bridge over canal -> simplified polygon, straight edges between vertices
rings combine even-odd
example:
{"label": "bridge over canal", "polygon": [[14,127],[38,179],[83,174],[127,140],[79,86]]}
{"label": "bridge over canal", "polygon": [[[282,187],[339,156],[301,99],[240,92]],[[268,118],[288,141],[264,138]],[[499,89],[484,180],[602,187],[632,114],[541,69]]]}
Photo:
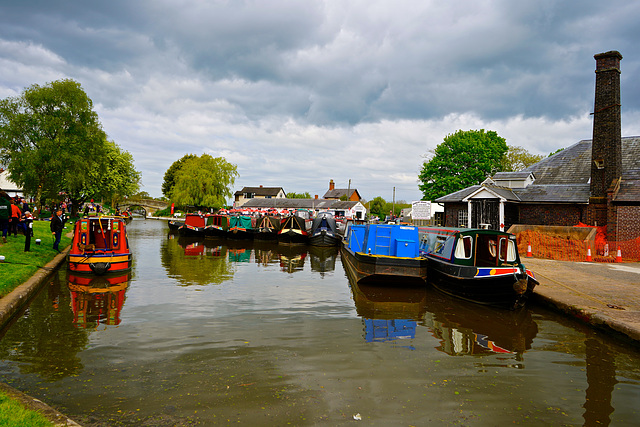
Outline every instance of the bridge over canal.
{"label": "bridge over canal", "polygon": [[169,206],[168,202],[161,201],[153,199],[127,199],[127,200],[118,204],[120,211],[128,209],[135,210],[138,208],[144,211],[144,217],[152,216],[155,211],[165,209]]}

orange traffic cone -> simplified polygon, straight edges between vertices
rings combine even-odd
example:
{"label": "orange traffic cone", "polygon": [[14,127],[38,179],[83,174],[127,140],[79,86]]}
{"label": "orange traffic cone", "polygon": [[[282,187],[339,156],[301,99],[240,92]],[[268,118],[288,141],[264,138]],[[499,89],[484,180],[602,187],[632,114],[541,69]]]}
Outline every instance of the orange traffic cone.
{"label": "orange traffic cone", "polygon": [[617,262],[622,262],[621,249],[619,245],[617,252],[616,261]]}
{"label": "orange traffic cone", "polygon": [[526,252],[526,257],[532,257],[532,251],[531,244],[528,244],[527,253]]}
{"label": "orange traffic cone", "polygon": [[588,262],[592,262],[592,257],[591,253],[590,244],[587,251],[587,255],[586,260]]}

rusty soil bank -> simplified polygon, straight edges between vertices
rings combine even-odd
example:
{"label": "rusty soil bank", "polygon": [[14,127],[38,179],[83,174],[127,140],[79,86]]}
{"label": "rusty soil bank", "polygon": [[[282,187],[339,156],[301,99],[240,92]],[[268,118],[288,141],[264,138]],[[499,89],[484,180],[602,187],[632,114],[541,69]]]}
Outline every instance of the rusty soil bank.
{"label": "rusty soil bank", "polygon": [[[620,263],[610,264],[602,263],[568,262],[531,258],[525,258],[524,262],[529,269],[533,270],[540,283],[536,288],[532,303],[545,305],[625,340],[640,345],[640,263]],[[0,326],[5,326],[28,302],[33,295],[39,290],[53,270],[63,263],[70,247],[68,247],[25,283],[0,300]],[[38,400],[15,391],[9,395],[17,397],[26,406],[45,414],[56,425],[79,425]],[[13,390],[8,386],[3,385],[0,390]]]}

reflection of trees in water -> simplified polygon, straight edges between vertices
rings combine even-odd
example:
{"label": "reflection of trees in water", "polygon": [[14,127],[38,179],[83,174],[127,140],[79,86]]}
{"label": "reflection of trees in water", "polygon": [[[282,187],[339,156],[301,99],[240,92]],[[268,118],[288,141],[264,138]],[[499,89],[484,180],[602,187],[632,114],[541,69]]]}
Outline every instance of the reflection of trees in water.
{"label": "reflection of trees in water", "polygon": [[36,374],[50,381],[57,380],[70,376],[76,375],[84,368],[77,354],[87,346],[89,332],[84,329],[76,328],[74,324],[74,316],[70,302],[70,294],[64,285],[66,271],[56,273],[48,279],[44,291],[32,300],[26,313],[18,318],[19,325],[14,325],[5,330],[4,335],[0,341],[0,359],[12,361],[19,367],[22,374]]}
{"label": "reflection of trees in water", "polygon": [[217,241],[203,239],[178,237],[180,238],[163,240],[161,247],[161,261],[169,277],[174,278],[184,285],[218,285],[232,278],[234,274],[233,267],[227,258],[227,249]]}

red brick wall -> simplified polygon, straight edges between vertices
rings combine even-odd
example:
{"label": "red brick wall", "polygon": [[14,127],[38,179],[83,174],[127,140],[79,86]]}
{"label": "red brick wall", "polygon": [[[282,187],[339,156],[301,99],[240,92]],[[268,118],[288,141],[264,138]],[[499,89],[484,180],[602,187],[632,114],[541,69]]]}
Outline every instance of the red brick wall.
{"label": "red brick wall", "polygon": [[640,206],[617,206],[618,220],[617,228],[618,232],[617,240],[622,241],[631,240],[640,236]]}
{"label": "red brick wall", "polygon": [[520,205],[519,224],[532,225],[572,226],[582,221],[583,215],[583,211],[587,205],[562,205],[540,204],[538,205]]}

